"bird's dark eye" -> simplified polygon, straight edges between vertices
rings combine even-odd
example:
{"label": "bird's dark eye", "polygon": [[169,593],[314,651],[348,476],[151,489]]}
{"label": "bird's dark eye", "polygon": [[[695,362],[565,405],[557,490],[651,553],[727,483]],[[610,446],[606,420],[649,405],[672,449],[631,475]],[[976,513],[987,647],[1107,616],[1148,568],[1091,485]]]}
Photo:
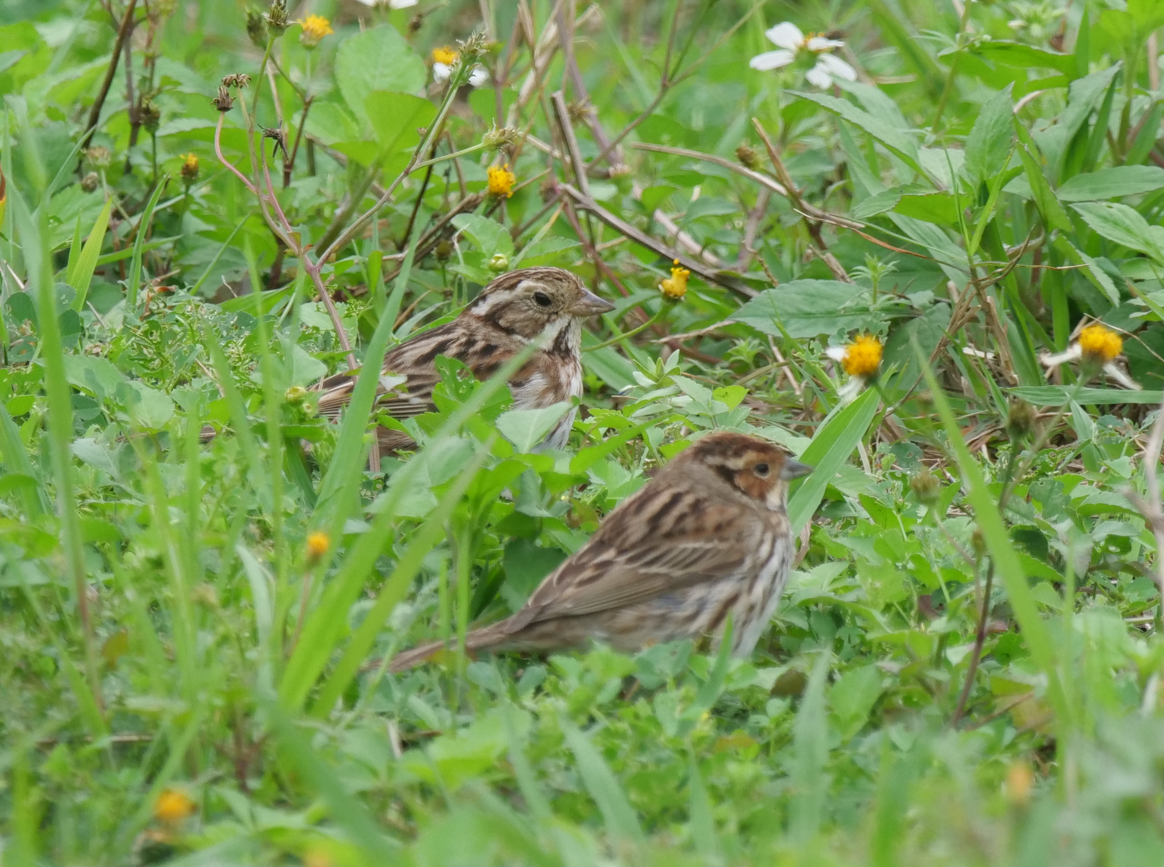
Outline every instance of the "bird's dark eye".
{"label": "bird's dark eye", "polygon": [[770,471],[768,463],[761,462],[756,464],[753,469],[755,474],[760,478],[764,478],[768,476]]}
{"label": "bird's dark eye", "polygon": [[539,291],[534,293],[533,297],[537,305],[543,308],[548,308],[552,306],[552,300],[546,293]]}

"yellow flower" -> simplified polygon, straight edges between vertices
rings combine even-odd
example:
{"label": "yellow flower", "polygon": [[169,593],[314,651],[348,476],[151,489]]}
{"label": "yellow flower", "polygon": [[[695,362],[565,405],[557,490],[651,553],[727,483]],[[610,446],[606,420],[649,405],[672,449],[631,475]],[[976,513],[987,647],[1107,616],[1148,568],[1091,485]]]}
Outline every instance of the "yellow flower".
{"label": "yellow flower", "polygon": [[434,62],[447,66],[451,66],[456,62],[460,54],[449,46],[444,46],[432,50],[432,58]]}
{"label": "yellow flower", "polygon": [[1098,323],[1094,323],[1083,328],[1078,337],[1083,359],[1101,365],[1112,361],[1122,353],[1123,340],[1117,333]]}
{"label": "yellow flower", "polygon": [[1034,782],[1034,772],[1027,762],[1019,760],[1012,764],[1008,769],[1006,776],[1005,789],[1008,800],[1020,806],[1027,804],[1029,801]]}
{"label": "yellow flower", "polygon": [[680,266],[679,259],[674,259],[671,271],[671,276],[660,282],[659,287],[660,291],[667,297],[674,300],[681,300],[687,292],[687,282],[691,272],[687,269]]}
{"label": "yellow flower", "polygon": [[827,356],[840,362],[847,375],[863,379],[872,378],[878,371],[883,355],[883,346],[878,338],[870,334],[859,335],[850,343],[843,347],[832,347],[826,351]]}
{"label": "yellow flower", "polygon": [[154,806],[154,817],[163,824],[173,825],[178,823],[195,813],[196,806],[190,797],[183,792],[173,789],[166,789],[161,792]]}
{"label": "yellow flower", "polygon": [[1092,373],[1100,368],[1125,388],[1137,390],[1141,387],[1127,376],[1115,363],[1115,359],[1122,353],[1123,339],[1119,334],[1097,321],[1082,328],[1076,340],[1063,353],[1044,355],[1041,359],[1042,363],[1049,367],[1057,366],[1073,360],[1082,360],[1085,367]]}
{"label": "yellow flower", "polygon": [[196,154],[192,153],[188,153],[182,157],[183,161],[180,171],[181,176],[186,183],[191,183],[197,178],[199,171],[199,160]]}
{"label": "yellow flower", "polygon": [[509,169],[508,163],[499,167],[493,166],[488,168],[488,194],[499,197],[512,197],[512,189],[516,180],[515,176]]}
{"label": "yellow flower", "polygon": [[863,334],[855,337],[852,342],[844,346],[827,347],[825,355],[840,363],[845,372],[850,376],[849,382],[839,390],[838,396],[842,404],[852,401],[857,395],[865,383],[877,375],[883,357],[883,344],[875,335]]}
{"label": "yellow flower", "polygon": [[325,17],[313,14],[298,22],[302,29],[299,41],[308,49],[315,48],[324,37],[334,33],[329,21]]}
{"label": "yellow flower", "polygon": [[330,538],[325,532],[317,531],[312,533],[308,536],[306,545],[308,559],[313,562],[317,561],[327,554],[330,549]]}

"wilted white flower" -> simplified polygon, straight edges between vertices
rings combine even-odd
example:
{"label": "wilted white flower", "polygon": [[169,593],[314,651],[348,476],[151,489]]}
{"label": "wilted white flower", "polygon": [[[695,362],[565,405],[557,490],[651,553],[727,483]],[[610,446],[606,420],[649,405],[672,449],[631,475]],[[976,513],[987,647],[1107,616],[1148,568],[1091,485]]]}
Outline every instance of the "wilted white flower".
{"label": "wilted white flower", "polygon": [[832,84],[834,78],[854,81],[857,77],[856,71],[849,64],[829,52],[843,46],[845,42],[810,33],[807,38],[796,25],[790,22],[783,22],[766,31],[766,36],[779,48],[753,57],[749,64],[751,68],[764,71],[785,67],[796,61],[801,54],[806,52],[816,58],[815,64],[805,74],[807,81],[816,87],[827,88]]}

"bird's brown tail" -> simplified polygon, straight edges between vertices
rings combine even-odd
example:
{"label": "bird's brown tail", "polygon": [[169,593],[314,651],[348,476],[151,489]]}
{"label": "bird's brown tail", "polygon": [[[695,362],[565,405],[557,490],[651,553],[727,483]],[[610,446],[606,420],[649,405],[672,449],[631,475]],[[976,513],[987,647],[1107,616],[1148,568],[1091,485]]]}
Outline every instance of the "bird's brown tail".
{"label": "bird's brown tail", "polygon": [[[471,651],[492,649],[504,645],[509,637],[507,619],[491,625],[470,631],[466,636],[466,650]],[[449,647],[445,642],[438,641],[426,644],[401,653],[394,657],[389,666],[389,671],[395,673],[407,670],[429,661],[433,656]]]}

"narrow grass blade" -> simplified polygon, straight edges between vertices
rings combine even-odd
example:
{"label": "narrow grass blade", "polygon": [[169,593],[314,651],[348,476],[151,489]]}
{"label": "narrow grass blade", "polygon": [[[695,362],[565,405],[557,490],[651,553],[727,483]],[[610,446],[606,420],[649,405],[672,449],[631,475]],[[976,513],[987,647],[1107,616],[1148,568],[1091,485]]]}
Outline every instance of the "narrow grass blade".
{"label": "narrow grass blade", "polygon": [[822,821],[827,783],[824,772],[828,756],[828,722],[826,712],[825,689],[831,661],[828,653],[821,653],[814,665],[793,728],[793,764],[791,778],[794,793],[790,806],[790,834],[799,845],[804,846],[816,837]]}
{"label": "narrow grass blade", "polygon": [[83,310],[105,236],[113,203],[111,198],[106,203],[90,232],[75,263],[71,261],[67,272],[66,281],[76,292],[71,308],[79,312]]}
{"label": "narrow grass blade", "polygon": [[694,848],[700,857],[713,863],[719,855],[711,801],[694,755],[691,755],[689,762],[689,826]]}
{"label": "narrow grass blade", "polygon": [[794,534],[798,533],[811,519],[829,484],[864,437],[875,414],[879,401],[879,393],[874,389],[867,389],[851,404],[838,412],[823,424],[799,460],[815,468],[789,501],[788,513]]}
{"label": "narrow grass blade", "polygon": [[19,430],[2,402],[0,405],[0,455],[6,472],[22,474],[38,480],[37,488],[21,487],[20,492],[27,516],[34,519],[48,512],[51,508],[47,494],[38,474],[34,468],[23,442],[20,438]]}
{"label": "narrow grass blade", "polygon": [[143,246],[150,227],[154,210],[165,186],[164,182],[160,180],[148,201],[145,209],[138,223],[137,233],[134,243],[130,268],[126,283],[127,295],[127,305],[130,310],[136,310],[141,278]]}

